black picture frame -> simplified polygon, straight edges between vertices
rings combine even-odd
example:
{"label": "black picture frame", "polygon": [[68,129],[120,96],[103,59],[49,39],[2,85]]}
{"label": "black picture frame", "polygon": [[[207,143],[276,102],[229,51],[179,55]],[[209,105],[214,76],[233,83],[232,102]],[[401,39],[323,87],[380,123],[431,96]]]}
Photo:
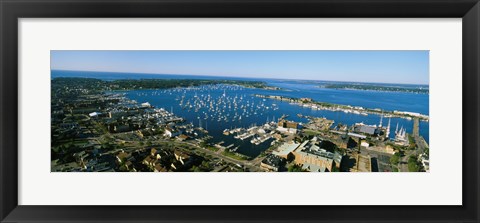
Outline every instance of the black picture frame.
{"label": "black picture frame", "polygon": [[[479,106],[480,6],[477,0],[257,0],[145,0],[141,1],[129,0],[110,1],[106,0],[95,1],[91,0],[0,0],[1,25],[0,96],[1,103],[0,122],[0,218],[2,222],[185,222],[189,221],[202,222],[373,222],[479,222],[479,217],[479,124]],[[462,18],[463,69],[462,80],[463,109],[462,168],[463,205],[459,206],[28,206],[18,205],[18,157],[17,153],[18,123],[18,18],[73,18],[75,17],[96,18],[169,17],[200,17],[223,18],[231,17],[286,18],[298,17],[399,18]]]}

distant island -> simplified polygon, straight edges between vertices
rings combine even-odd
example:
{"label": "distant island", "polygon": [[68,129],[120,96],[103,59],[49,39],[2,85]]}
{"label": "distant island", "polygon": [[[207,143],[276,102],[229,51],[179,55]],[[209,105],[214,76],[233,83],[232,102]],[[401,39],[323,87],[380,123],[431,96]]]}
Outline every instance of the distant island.
{"label": "distant island", "polygon": [[408,87],[388,86],[384,85],[366,84],[361,84],[357,83],[353,84],[333,83],[335,84],[324,84],[319,86],[320,88],[337,89],[356,90],[375,91],[396,92],[418,93],[419,94],[429,94],[429,90],[428,88],[418,87]]}
{"label": "distant island", "polygon": [[271,90],[281,90],[277,87],[268,86],[265,82],[259,81],[228,80],[213,80],[191,79],[124,79],[108,81],[92,78],[59,77],[52,80],[52,85],[58,84],[64,86],[72,85],[72,87],[77,87],[87,85],[92,90],[109,90],[113,91],[118,90],[131,90],[154,89],[165,89],[183,87],[195,87],[205,85],[225,84],[232,85],[238,85],[247,88],[253,88]]}
{"label": "distant island", "polygon": [[341,112],[350,113],[367,116],[368,114],[372,114],[381,115],[388,118],[395,117],[404,118],[410,120],[417,118],[423,121],[428,121],[430,116],[422,114],[413,112],[403,111],[391,111],[383,110],[379,109],[365,108],[358,106],[345,105],[329,103],[325,102],[319,102],[314,100],[310,98],[297,98],[281,96],[274,95],[270,95],[254,94],[255,97],[263,98],[289,102],[296,105],[310,108],[316,110],[343,111]]}

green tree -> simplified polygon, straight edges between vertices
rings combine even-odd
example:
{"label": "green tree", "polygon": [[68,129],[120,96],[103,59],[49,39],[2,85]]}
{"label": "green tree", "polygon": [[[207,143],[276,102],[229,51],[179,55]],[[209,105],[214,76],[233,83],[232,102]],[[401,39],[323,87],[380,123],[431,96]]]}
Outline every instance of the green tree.
{"label": "green tree", "polygon": [[294,161],[295,157],[293,153],[291,153],[291,152],[287,154],[287,162],[290,163],[293,161]]}
{"label": "green tree", "polygon": [[401,153],[396,152],[390,159],[391,164],[396,165],[399,163],[401,155],[399,154]]}
{"label": "green tree", "polygon": [[288,168],[288,172],[303,172],[303,169],[301,168],[302,167],[296,164],[292,165],[291,164]]}
{"label": "green tree", "polygon": [[409,172],[418,172],[420,171],[420,167],[417,160],[415,156],[413,156],[413,155],[409,157],[408,162],[408,168]]}
{"label": "green tree", "polygon": [[193,166],[192,169],[193,172],[202,172],[202,169],[197,166]]}

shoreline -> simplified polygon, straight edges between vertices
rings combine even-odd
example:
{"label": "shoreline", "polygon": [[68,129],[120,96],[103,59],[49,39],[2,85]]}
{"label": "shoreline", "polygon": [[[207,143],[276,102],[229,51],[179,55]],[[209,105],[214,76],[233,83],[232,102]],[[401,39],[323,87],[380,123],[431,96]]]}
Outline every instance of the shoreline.
{"label": "shoreline", "polygon": [[410,120],[417,118],[421,121],[429,122],[429,116],[423,114],[405,111],[390,111],[379,109],[375,109],[365,108],[358,106],[345,105],[315,101],[310,98],[297,98],[281,96],[272,95],[254,94],[255,97],[289,102],[290,103],[298,106],[312,108],[310,109],[322,110],[335,111],[339,112],[352,113],[365,116],[369,114],[382,115],[387,118],[394,117],[402,118]]}
{"label": "shoreline", "polygon": [[348,88],[331,88],[327,87],[317,86],[317,88],[326,89],[341,90],[354,91],[358,91],[375,92],[393,93],[397,93],[414,94],[429,95],[429,93],[412,92],[410,91],[396,91],[380,90],[366,89]]}

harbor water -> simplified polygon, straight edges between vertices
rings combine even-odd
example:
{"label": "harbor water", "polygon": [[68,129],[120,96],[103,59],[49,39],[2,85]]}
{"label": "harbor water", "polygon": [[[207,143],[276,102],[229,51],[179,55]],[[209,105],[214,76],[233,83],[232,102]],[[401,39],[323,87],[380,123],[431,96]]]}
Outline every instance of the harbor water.
{"label": "harbor water", "polygon": [[[250,143],[250,139],[245,140],[237,139],[230,135],[223,135],[224,129],[247,128],[256,125],[261,125],[271,121],[276,121],[283,116],[288,116],[288,120],[306,123],[308,120],[297,115],[323,117],[335,121],[334,125],[341,124],[352,125],[356,123],[362,123],[372,125],[378,125],[381,119],[380,115],[373,114],[363,115],[338,111],[318,110],[278,100],[255,97],[255,94],[284,96],[295,98],[311,98],[316,101],[346,105],[359,106],[364,108],[415,112],[427,115],[429,114],[429,95],[401,92],[387,92],[320,88],[322,81],[309,81],[238,78],[240,80],[250,80],[265,81],[267,85],[282,88],[278,90],[255,89],[229,85],[214,85],[185,88],[146,90],[134,90],[122,92],[129,98],[141,103],[148,102],[153,106],[171,111],[176,115],[185,118],[187,122],[208,130],[214,143],[222,142],[223,146],[235,145],[235,151],[248,156],[255,157],[270,146],[271,139],[257,145]],[[157,78],[176,79],[224,79],[220,77],[172,75],[126,74],[113,73],[91,72],[52,71],[52,78],[65,76],[78,77],[87,77],[108,80],[133,78],[134,79]],[[413,132],[413,120],[395,117],[389,118],[384,117],[383,126],[387,125],[389,121],[391,126],[390,137],[393,138],[396,126],[405,128],[408,134]],[[420,121],[420,134],[429,143],[429,122]]]}

